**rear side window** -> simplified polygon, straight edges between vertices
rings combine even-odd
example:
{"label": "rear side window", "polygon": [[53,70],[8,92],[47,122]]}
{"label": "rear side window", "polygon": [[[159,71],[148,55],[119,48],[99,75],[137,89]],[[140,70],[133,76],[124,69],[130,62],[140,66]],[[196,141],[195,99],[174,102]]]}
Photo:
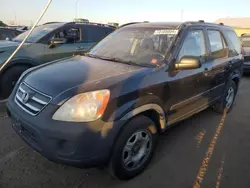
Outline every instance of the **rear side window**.
{"label": "rear side window", "polygon": [[83,42],[99,42],[101,40],[113,31],[115,29],[110,28],[106,27],[108,28],[103,27],[95,26],[88,25],[90,26],[85,26],[83,29],[82,36]]}
{"label": "rear side window", "polygon": [[220,32],[215,30],[208,30],[208,35],[209,41],[211,52],[211,56],[213,59],[217,59],[226,57],[227,53],[227,49],[226,44],[223,37],[222,37]]}
{"label": "rear side window", "polygon": [[241,46],[240,39],[239,39],[234,31],[225,31],[225,33],[232,46],[229,51],[229,55],[231,56],[235,56],[240,54],[241,52]]}
{"label": "rear side window", "polygon": [[6,30],[2,29],[4,30],[0,30],[0,40],[6,40],[6,38],[12,39],[13,38],[13,34],[12,31]]}

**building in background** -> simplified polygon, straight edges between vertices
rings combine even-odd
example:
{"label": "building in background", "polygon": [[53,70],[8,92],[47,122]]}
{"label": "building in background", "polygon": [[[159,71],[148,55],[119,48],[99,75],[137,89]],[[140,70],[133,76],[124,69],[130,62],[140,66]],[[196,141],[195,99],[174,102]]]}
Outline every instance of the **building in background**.
{"label": "building in background", "polygon": [[241,35],[246,33],[250,33],[250,17],[247,17],[243,18],[221,18],[217,20],[216,19],[216,23],[224,23],[224,25],[228,25],[233,27],[235,30],[238,36],[242,36]]}

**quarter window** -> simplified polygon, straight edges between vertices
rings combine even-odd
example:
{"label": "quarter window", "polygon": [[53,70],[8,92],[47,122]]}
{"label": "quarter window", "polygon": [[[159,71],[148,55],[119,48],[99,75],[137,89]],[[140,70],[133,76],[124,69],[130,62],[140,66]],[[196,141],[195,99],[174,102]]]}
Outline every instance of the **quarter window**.
{"label": "quarter window", "polygon": [[186,37],[183,44],[178,56],[177,61],[180,62],[181,58],[185,56],[193,56],[198,57],[202,60],[200,61],[204,61],[206,56],[206,51],[204,39],[204,34],[202,30],[192,30],[194,31],[190,31]]}
{"label": "quarter window", "polygon": [[226,54],[227,50],[226,44],[219,31],[212,30],[208,30],[208,35],[211,51],[212,60],[213,59],[217,59],[226,57],[227,53]]}

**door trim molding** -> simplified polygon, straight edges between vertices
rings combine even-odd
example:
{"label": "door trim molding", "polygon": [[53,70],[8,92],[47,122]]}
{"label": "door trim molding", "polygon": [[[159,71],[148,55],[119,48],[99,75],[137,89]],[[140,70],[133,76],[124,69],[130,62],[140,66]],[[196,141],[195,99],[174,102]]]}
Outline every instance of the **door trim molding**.
{"label": "door trim molding", "polygon": [[216,86],[208,90],[206,90],[206,91],[194,96],[190,98],[180,102],[176,104],[171,106],[170,110],[174,110],[182,106],[186,105],[192,101],[194,101],[198,99],[203,95],[212,91],[219,87],[222,87],[220,86],[225,85],[225,83],[223,83],[221,84]]}

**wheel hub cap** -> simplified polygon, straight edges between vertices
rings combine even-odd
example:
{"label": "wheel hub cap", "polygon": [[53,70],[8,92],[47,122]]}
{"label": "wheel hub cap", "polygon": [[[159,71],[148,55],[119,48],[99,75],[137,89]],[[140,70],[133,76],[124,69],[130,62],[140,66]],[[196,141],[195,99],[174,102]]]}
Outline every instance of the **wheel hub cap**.
{"label": "wheel hub cap", "polygon": [[235,96],[233,87],[230,87],[228,90],[226,100],[226,108],[228,108],[228,109],[232,106],[234,99],[234,94]]}
{"label": "wheel hub cap", "polygon": [[152,139],[150,133],[146,130],[140,130],[142,131],[138,131],[131,136],[127,141],[125,146],[123,150],[122,160],[124,168],[127,170],[133,170],[138,168],[141,166],[142,166],[149,156],[152,146]]}

